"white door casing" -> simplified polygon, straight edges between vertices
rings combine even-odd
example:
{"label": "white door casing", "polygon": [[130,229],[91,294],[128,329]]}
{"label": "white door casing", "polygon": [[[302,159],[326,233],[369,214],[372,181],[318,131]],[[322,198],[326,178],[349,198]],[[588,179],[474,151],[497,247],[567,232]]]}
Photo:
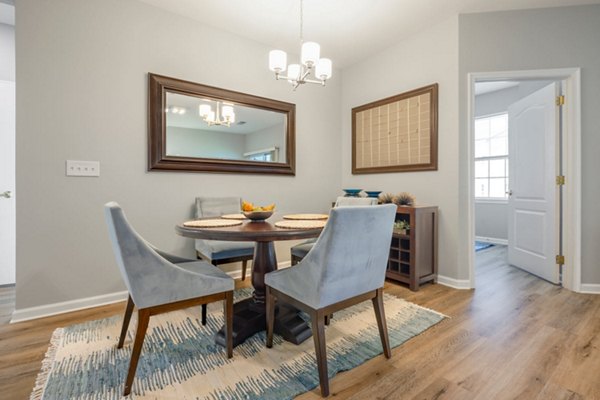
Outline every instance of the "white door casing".
{"label": "white door casing", "polygon": [[508,207],[508,260],[510,264],[527,271],[555,284],[559,283],[559,267],[556,263],[555,256],[558,252],[558,220],[557,213],[559,205],[555,180],[557,173],[557,151],[559,147],[559,110],[556,104],[556,97],[560,90],[556,82],[547,86],[509,106],[509,187],[510,193]]}
{"label": "white door casing", "polygon": [[[0,81],[0,285],[15,284],[15,200],[14,196],[15,186],[15,82],[7,81]],[[4,193],[10,191],[10,195]]]}

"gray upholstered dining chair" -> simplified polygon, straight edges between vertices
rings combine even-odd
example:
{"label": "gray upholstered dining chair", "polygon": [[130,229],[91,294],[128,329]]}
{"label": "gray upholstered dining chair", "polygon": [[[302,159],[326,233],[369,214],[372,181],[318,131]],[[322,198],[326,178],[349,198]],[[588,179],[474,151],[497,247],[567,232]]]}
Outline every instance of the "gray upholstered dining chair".
{"label": "gray upholstered dining chair", "polygon": [[[242,280],[245,280],[248,260],[252,260],[254,253],[255,244],[252,242],[243,242],[212,240],[195,239],[195,246],[198,258],[204,259],[216,266],[217,265],[241,261],[242,263]],[[241,198],[237,197],[197,197],[195,202],[196,208],[196,218],[218,217],[225,214],[239,214],[241,209]]]}
{"label": "gray upholstered dining chair", "polygon": [[397,209],[395,205],[388,204],[374,207],[344,207],[334,208],[324,229],[313,248],[299,264],[286,269],[271,272],[265,275],[266,293],[267,332],[266,346],[272,348],[274,323],[275,299],[292,305],[310,314],[322,396],[329,396],[329,391],[324,324],[324,317],[334,312],[366,300],[372,299],[384,353],[388,359],[391,355],[383,305],[383,288],[394,221]]}
{"label": "gray upholstered dining chair", "polygon": [[150,317],[155,315],[202,304],[204,308],[207,303],[224,300],[226,344],[227,357],[232,358],[233,340],[232,336],[233,318],[233,298],[234,280],[219,269],[204,261],[188,260],[159,251],[147,242],[130,226],[121,207],[116,202],[110,202],[105,205],[105,216],[114,253],[125,284],[129,293],[121,333],[117,347],[122,348],[134,307],[138,309],[138,323],[123,394],[127,396],[130,392]]}
{"label": "gray upholstered dining chair", "polygon": [[[355,206],[370,206],[378,204],[378,199],[370,197],[351,197],[339,196],[336,201],[334,207]],[[299,244],[292,247],[290,253],[291,251],[291,264],[294,265],[304,258],[312,248],[317,238],[311,239]]]}

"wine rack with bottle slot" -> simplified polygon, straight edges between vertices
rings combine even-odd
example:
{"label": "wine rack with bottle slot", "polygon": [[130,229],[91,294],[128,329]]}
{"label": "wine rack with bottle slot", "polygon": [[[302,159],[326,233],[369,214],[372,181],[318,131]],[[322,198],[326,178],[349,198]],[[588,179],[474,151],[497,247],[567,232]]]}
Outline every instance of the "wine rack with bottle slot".
{"label": "wine rack with bottle slot", "polygon": [[396,217],[396,222],[404,221],[408,223],[410,227],[409,231],[403,232],[395,229],[391,243],[386,278],[408,284],[411,290],[417,291],[422,284],[431,281],[435,282],[437,278],[437,228],[438,220],[437,216],[438,208],[434,206],[398,206]]}

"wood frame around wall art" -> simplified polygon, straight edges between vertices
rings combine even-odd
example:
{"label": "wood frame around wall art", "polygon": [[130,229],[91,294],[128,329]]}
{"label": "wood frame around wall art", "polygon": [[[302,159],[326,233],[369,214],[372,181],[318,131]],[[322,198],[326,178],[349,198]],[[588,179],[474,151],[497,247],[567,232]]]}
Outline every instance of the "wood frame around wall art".
{"label": "wood frame around wall art", "polygon": [[[205,85],[150,73],[148,73],[148,171],[158,170],[169,171],[239,173],[295,175],[295,104]],[[208,98],[227,101],[232,103],[285,114],[287,123],[284,154],[286,158],[284,163],[243,160],[170,156],[166,154],[166,92],[204,98]]]}
{"label": "wood frame around wall art", "polygon": [[[352,174],[364,174],[398,172],[425,171],[437,170],[438,154],[438,83],[430,85],[357,107],[352,109]],[[426,94],[430,95],[430,105],[429,109],[424,111],[429,121],[428,127],[429,131],[429,158],[426,162],[404,163],[398,163],[394,164],[388,161],[385,165],[365,167],[357,164],[358,139],[357,136],[357,115],[366,111],[379,110],[381,106],[398,103],[397,107],[399,107],[401,102]],[[409,143],[398,142],[398,154],[402,145],[407,152],[410,151]],[[383,149],[389,151],[389,141]],[[380,153],[382,144],[380,142],[378,146]],[[388,130],[388,135],[392,134]],[[420,151],[419,147],[416,151]]]}

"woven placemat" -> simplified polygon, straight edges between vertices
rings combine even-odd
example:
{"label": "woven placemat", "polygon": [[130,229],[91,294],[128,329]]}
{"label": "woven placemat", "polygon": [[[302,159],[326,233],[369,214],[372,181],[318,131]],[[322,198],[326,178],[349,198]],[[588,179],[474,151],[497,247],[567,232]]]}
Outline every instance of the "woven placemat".
{"label": "woven placemat", "polygon": [[240,214],[229,214],[221,215],[222,220],[223,219],[236,220],[243,220],[247,219],[244,214],[238,213]]}
{"label": "woven placemat", "polygon": [[184,227],[203,228],[225,227],[232,226],[241,225],[242,221],[238,220],[216,219],[207,219],[205,220],[195,220],[184,222]]}
{"label": "woven placemat", "polygon": [[283,220],[275,223],[275,227],[290,229],[312,229],[323,228],[327,221],[325,220]]}
{"label": "woven placemat", "polygon": [[291,214],[283,216],[284,219],[289,220],[324,220],[328,219],[328,215],[326,214]]}

